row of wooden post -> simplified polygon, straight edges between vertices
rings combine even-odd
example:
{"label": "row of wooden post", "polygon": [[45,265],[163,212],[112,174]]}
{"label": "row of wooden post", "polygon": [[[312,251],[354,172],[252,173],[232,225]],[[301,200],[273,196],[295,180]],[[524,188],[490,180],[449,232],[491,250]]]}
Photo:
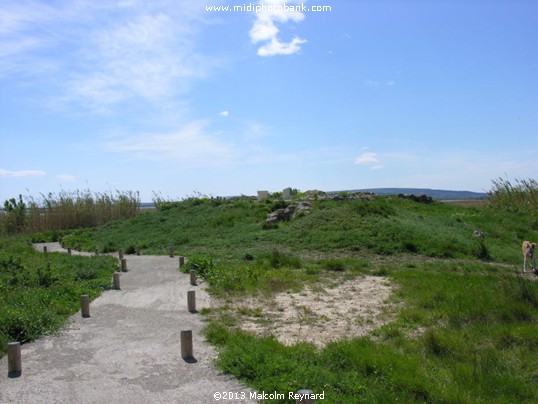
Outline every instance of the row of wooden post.
{"label": "row of wooden post", "polygon": [[[8,344],[8,369],[9,375],[20,375],[22,371],[21,346],[19,342],[12,342]],[[192,330],[182,330],[180,334],[181,348],[181,355],[184,360],[188,360],[193,358],[193,349]],[[90,318],[89,295],[81,295],[81,316],[84,318]],[[195,291],[187,291],[187,301],[188,311],[192,313],[197,313],[196,308]],[[123,251],[119,249],[118,253],[121,264],[121,272],[127,272],[127,262],[123,255]],[[120,273],[113,273],[113,280],[114,289],[120,290]],[[196,286],[196,270],[190,270],[190,285]],[[306,397],[302,399],[297,399],[296,403],[312,403],[313,401]],[[185,257],[179,255],[179,269],[185,264]],[[171,246],[168,251],[169,257],[173,258],[175,254]],[[312,394],[312,390],[301,390],[297,393],[305,395],[305,393]],[[135,248],[136,255],[140,255],[140,247]],[[47,254],[47,246],[43,246],[43,252]],[[72,254],[71,248],[68,248],[68,255]],[[81,248],[79,244],[76,249],[81,252]],[[94,254],[99,255],[99,251],[97,248]]]}
{"label": "row of wooden post", "polygon": [[[20,342],[10,342],[8,345],[8,374],[11,376],[17,376],[21,374],[22,370],[22,360],[21,355]],[[183,330],[181,333],[181,357],[186,360],[193,358],[192,330]],[[81,317],[86,318],[92,317],[90,315],[89,295],[81,295]],[[197,313],[196,308],[196,304],[195,291],[187,291],[187,303],[188,311],[192,313]],[[115,290],[120,290],[120,273],[117,272],[113,274],[113,285]],[[126,259],[123,256],[123,251],[119,250],[118,254],[120,259],[122,272],[127,272],[127,267]],[[190,270],[190,285],[196,285],[196,270]],[[179,260],[179,267],[183,266],[186,258],[180,255]],[[45,245],[42,252],[47,253],[47,248]],[[170,256],[173,257],[173,252],[170,248]],[[71,254],[71,249],[69,248],[67,253]],[[136,252],[139,254],[139,250]]]}

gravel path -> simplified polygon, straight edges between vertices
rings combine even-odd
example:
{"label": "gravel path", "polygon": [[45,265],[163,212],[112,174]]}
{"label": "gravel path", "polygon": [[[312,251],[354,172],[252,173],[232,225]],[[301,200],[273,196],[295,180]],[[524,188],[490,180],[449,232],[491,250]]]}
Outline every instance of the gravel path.
{"label": "gravel path", "polygon": [[[198,310],[210,306],[210,298],[201,286],[190,286],[189,276],[178,271],[178,259],[161,256],[129,256],[127,262],[129,272],[121,274],[121,290],[106,291],[90,305],[90,318],[82,318],[79,313],[71,318],[66,326],[58,335],[45,337],[37,341],[22,345],[22,375],[14,378],[8,377],[7,355],[0,360],[0,403],[216,403],[214,392],[244,392],[248,400],[227,402],[248,402],[250,391],[235,380],[219,372],[212,364],[217,352],[204,340],[200,332],[204,325],[199,314],[187,312],[187,291],[196,290],[196,306]],[[190,329],[193,333],[194,360],[186,361],[181,358],[180,331]],[[64,251],[56,242],[35,245],[40,252],[45,244],[49,252]]]}

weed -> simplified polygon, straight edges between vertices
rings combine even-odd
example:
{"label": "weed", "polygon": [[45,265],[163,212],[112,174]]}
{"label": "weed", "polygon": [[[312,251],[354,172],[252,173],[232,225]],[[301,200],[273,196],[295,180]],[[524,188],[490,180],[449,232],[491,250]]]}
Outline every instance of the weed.
{"label": "weed", "polygon": [[182,272],[187,273],[191,270],[195,270],[197,275],[198,276],[203,279],[208,279],[208,278],[213,270],[214,269],[213,260],[211,257],[199,255],[200,256],[194,256],[190,257],[188,261],[181,269]]}
{"label": "weed", "polygon": [[324,261],[322,265],[325,270],[339,272],[345,271],[346,268],[344,263],[340,260],[333,259]]}
{"label": "weed", "polygon": [[302,265],[300,258],[287,255],[277,250],[273,250],[269,255],[262,256],[262,260],[266,260],[272,268],[280,268],[285,267],[296,268],[300,268]]}

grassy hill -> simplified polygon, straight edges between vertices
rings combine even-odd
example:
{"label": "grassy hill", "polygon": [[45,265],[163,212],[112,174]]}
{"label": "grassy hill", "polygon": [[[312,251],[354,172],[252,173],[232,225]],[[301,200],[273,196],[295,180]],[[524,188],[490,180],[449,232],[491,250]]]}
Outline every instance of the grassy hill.
{"label": "grassy hill", "polygon": [[[368,256],[373,254],[392,255],[411,253],[428,257],[473,259],[480,258],[500,263],[515,264],[520,262],[520,245],[523,240],[536,238],[538,221],[531,216],[485,209],[451,206],[440,203],[425,204],[394,197],[378,197],[373,199],[325,200],[311,201],[311,211],[289,221],[281,221],[275,226],[266,226],[265,219],[271,211],[287,206],[289,202],[270,200],[260,203],[247,198],[231,201],[201,199],[182,202],[172,209],[144,213],[130,220],[110,222],[104,226],[88,230],[75,231],[63,238],[64,246],[74,248],[78,243],[86,250],[114,251],[118,249],[131,250],[138,246],[146,253],[165,254],[169,247],[174,247],[178,254],[208,254],[219,260],[241,260],[246,253],[254,255],[277,250],[307,257],[322,253],[328,256]],[[483,240],[473,236],[473,230],[480,230],[487,235]]]}
{"label": "grassy hill", "polygon": [[[218,366],[260,391],[286,392],[309,388],[318,393],[325,392],[325,399],[330,403],[383,402],[535,402],[538,398],[538,285],[533,274],[521,274],[521,241],[538,239],[538,220],[532,215],[492,209],[419,202],[394,196],[365,196],[323,200],[313,197],[308,201],[310,208],[289,220],[266,224],[267,215],[291,204],[277,199],[260,202],[247,198],[231,200],[196,199],[162,205],[160,210],[143,213],[129,220],[114,221],[97,228],[72,231],[61,235],[65,248],[80,245],[87,250],[115,251],[120,248],[130,253],[140,246],[143,254],[165,254],[169,246],[174,247],[176,254],[185,256],[207,281],[211,292],[224,303],[223,307],[204,311],[208,324],[206,336],[219,350]],[[283,292],[299,292],[307,286],[322,293],[329,286],[366,275],[382,277],[393,286],[391,321],[367,336],[331,343],[321,349],[305,343],[285,347],[273,337],[255,336],[240,329],[239,316],[263,317],[260,310],[234,309],[235,302]],[[355,295],[342,297],[348,306],[358,304]],[[484,239],[473,236],[473,230],[485,232]],[[34,235],[36,240],[47,238],[50,234]]]}

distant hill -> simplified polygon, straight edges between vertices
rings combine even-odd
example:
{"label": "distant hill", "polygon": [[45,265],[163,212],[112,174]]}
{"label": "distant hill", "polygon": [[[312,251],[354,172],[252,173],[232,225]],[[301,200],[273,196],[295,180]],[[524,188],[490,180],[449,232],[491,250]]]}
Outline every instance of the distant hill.
{"label": "distant hill", "polygon": [[372,188],[368,189],[364,189],[349,191],[347,192],[369,192],[380,195],[407,194],[414,194],[419,195],[424,194],[438,200],[457,200],[480,199],[485,199],[488,197],[488,193],[483,193],[467,191],[440,190],[423,188]]}

